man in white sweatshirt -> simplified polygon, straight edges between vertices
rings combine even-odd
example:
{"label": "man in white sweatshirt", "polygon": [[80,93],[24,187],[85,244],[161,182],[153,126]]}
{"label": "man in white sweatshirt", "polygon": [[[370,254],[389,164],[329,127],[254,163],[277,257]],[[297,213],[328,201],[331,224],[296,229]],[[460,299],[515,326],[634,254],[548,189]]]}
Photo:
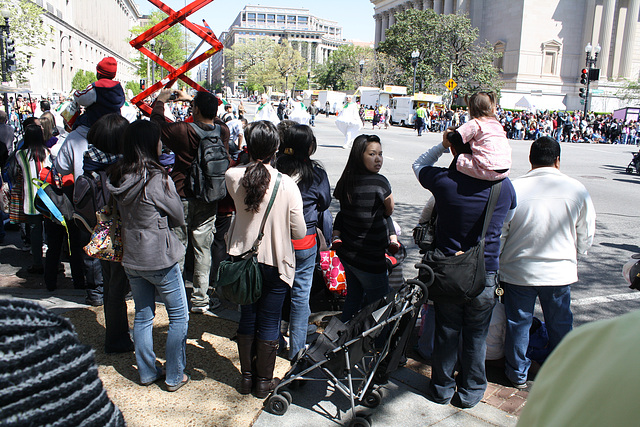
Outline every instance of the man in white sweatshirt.
{"label": "man in white sweatshirt", "polygon": [[595,210],[588,192],[580,182],[560,172],[560,145],[554,138],[542,137],[532,143],[529,158],[532,168],[527,174],[512,181],[519,202],[512,220],[504,224],[501,237],[500,280],[504,286],[504,299],[507,322],[505,349],[506,364],[505,371],[508,378],[516,388],[526,388],[527,375],[531,362],[526,355],[536,298],[539,298],[549,336],[549,346],[552,351],[572,328],[572,313],[570,307],[570,284],[577,282],[577,254],[585,254],[593,242],[595,231]]}

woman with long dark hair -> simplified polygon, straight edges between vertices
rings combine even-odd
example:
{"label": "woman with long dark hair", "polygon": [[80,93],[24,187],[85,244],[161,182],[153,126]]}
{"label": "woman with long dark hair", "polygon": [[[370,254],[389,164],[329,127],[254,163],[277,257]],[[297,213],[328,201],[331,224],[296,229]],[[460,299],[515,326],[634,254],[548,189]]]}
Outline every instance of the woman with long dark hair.
{"label": "woman with long dark hair", "polygon": [[[289,176],[281,174],[270,165],[280,143],[277,129],[271,122],[258,121],[250,124],[245,131],[248,152],[251,160],[249,164],[228,169],[226,175],[227,188],[236,205],[236,215],[228,235],[229,254],[233,257],[249,251],[258,237],[260,226],[276,184],[280,180],[274,203],[264,227],[264,235],[257,254],[263,280],[262,296],[256,303],[241,306],[241,317],[238,330],[238,347],[242,378],[238,391],[243,394],[250,393],[255,382],[255,395],[260,398],[266,397],[278,383],[272,378],[278,346],[282,305],[289,288],[293,283],[295,274],[295,256],[291,239],[302,239],[306,233],[306,225],[304,220],[302,199],[297,185]],[[251,365],[255,356],[255,368]]]}
{"label": "woman with long dark hair", "polygon": [[45,143],[42,127],[36,124],[26,125],[24,136],[24,144],[20,150],[16,153],[16,158],[21,170],[23,181],[23,194],[22,207],[24,212],[27,216],[27,222],[30,228],[31,248],[33,265],[27,271],[33,274],[43,274],[44,270],[42,257],[43,241],[43,217],[35,208],[34,201],[37,189],[31,180],[39,178],[40,172],[43,168],[51,166],[50,159],[50,152]]}
{"label": "woman with long dark hair", "polygon": [[330,183],[324,168],[316,161],[309,159],[316,150],[317,144],[312,129],[306,125],[295,125],[285,130],[276,161],[276,166],[278,170],[292,177],[297,184],[302,196],[303,204],[303,210],[306,226],[306,236],[302,239],[293,241],[295,251],[296,265],[295,278],[291,289],[290,336],[289,358],[291,359],[306,345],[307,330],[310,313],[309,300],[317,254],[316,231],[319,213],[328,209],[331,201]]}
{"label": "woman with long dark hair", "polygon": [[[185,249],[170,228],[184,224],[183,206],[173,183],[159,161],[162,145],[160,139],[160,128],[154,122],[139,120],[130,125],[124,132],[122,144],[123,158],[109,170],[109,190],[118,203],[122,223],[123,259],[122,264],[129,279],[135,304],[134,337],[135,352],[141,384],[149,385],[166,375],[167,391],[175,391],[188,382],[190,377],[184,373],[186,361],[186,340],[188,324],[187,298],[178,262],[185,255]],[[156,358],[153,348],[152,328],[156,305],[155,298],[156,290],[164,303],[169,319],[169,327],[167,335],[165,372],[156,365]]]}
{"label": "woman with long dark hair", "polygon": [[340,201],[340,209],[334,224],[334,236],[340,235],[340,246],[335,248],[345,269],[348,287],[342,317],[343,322],[349,320],[363,306],[383,297],[389,290],[387,268],[385,258],[385,250],[394,244],[390,237],[396,235],[390,218],[394,208],[394,203],[390,184],[386,178],[379,173],[383,162],[382,149],[379,137],[375,135],[359,135],[354,141],[347,163],[334,191],[334,197]]}

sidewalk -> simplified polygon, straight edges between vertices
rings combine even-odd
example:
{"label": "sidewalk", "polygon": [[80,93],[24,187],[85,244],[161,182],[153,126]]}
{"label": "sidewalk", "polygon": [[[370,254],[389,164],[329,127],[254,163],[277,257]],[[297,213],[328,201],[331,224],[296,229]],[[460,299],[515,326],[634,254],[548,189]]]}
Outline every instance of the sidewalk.
{"label": "sidewalk", "polygon": [[[59,289],[53,293],[46,291],[40,277],[15,274],[29,265],[30,256],[16,249],[14,239],[18,234],[12,231],[0,248],[0,298],[14,297],[32,300],[72,320],[82,341],[93,347],[101,378],[110,396],[121,409],[130,426],[192,425],[196,426],[249,425],[260,427],[302,425],[306,427],[347,425],[352,417],[348,399],[323,382],[312,382],[300,390],[292,391],[293,402],[285,416],[277,416],[262,410],[262,401],[250,396],[241,396],[235,390],[239,377],[239,365],[233,337],[238,313],[232,310],[217,311],[218,318],[200,315],[191,315],[187,348],[187,367],[192,375],[192,382],[177,393],[168,395],[161,386],[142,387],[138,385],[134,354],[108,355],[103,353],[104,316],[102,307],[90,307],[84,304],[85,291],[73,289],[69,280],[59,276]],[[410,350],[407,366],[396,371],[382,390],[382,403],[375,409],[358,407],[371,417],[372,426],[422,426],[427,425],[450,426],[514,426],[528,393],[490,382],[483,401],[474,408],[462,410],[449,405],[444,406],[432,403],[424,397],[430,374],[430,366],[420,362]],[[154,334],[159,357],[163,355],[167,321],[164,309],[158,308]],[[283,375],[288,368],[288,362],[279,358],[275,375]],[[133,320],[133,303],[129,302],[129,319]]]}

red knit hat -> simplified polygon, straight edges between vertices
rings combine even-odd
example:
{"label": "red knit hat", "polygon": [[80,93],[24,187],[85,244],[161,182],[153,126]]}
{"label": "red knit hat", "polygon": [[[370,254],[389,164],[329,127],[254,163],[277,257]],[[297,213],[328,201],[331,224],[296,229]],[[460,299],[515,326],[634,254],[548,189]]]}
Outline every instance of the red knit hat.
{"label": "red knit hat", "polygon": [[117,63],[114,57],[106,57],[101,60],[98,64],[96,69],[98,74],[110,79],[115,78],[117,70]]}

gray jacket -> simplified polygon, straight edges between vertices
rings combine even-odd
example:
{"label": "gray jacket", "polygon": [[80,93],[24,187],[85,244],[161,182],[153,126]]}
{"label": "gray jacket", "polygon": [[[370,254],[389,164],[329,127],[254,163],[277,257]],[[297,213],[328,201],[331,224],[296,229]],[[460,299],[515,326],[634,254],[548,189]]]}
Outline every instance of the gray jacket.
{"label": "gray jacket", "polygon": [[174,266],[185,254],[185,248],[170,228],[185,224],[183,205],[172,180],[168,178],[164,180],[160,171],[153,171],[148,175],[144,176],[136,175],[126,175],[119,186],[115,186],[109,181],[106,186],[117,201],[122,222],[123,257],[122,266],[141,271],[159,270]]}

